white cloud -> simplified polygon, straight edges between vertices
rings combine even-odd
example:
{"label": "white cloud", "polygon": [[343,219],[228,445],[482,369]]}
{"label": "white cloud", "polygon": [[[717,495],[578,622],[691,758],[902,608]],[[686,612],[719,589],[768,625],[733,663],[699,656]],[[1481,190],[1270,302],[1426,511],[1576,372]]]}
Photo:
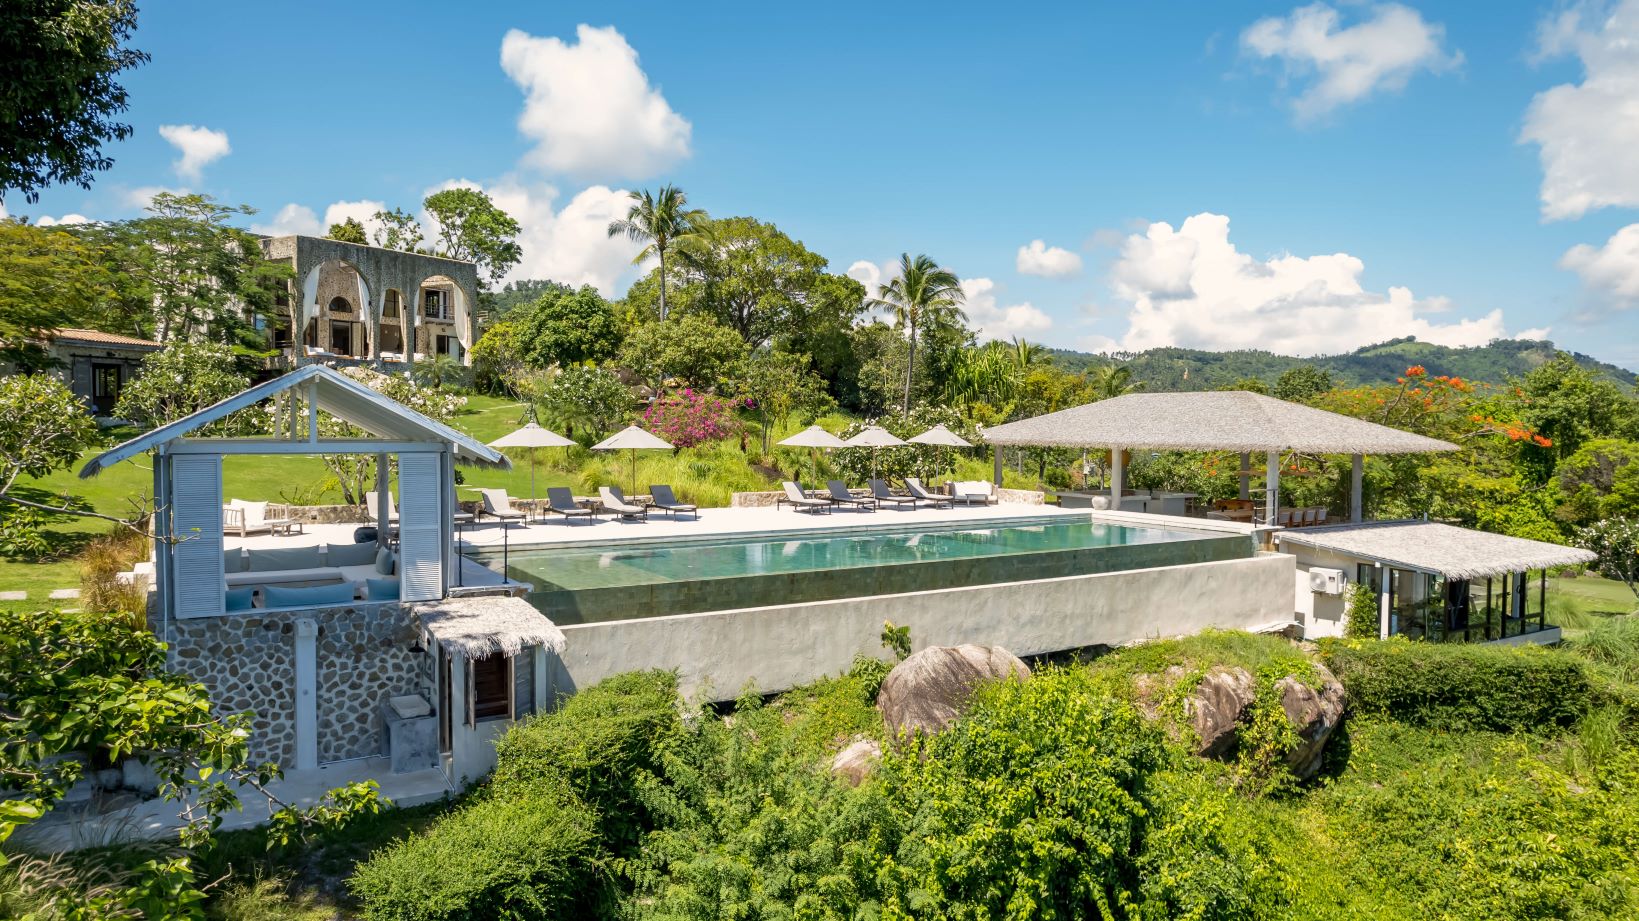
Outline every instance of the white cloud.
{"label": "white cloud", "polygon": [[210,163],[232,152],[226,132],[193,125],[161,125],[158,130],[164,139],[178,149],[181,155],[172,165],[179,178],[192,182],[199,183],[203,168]]}
{"label": "white cloud", "polygon": [[1521,143],[1538,143],[1543,176],[1540,192],[1543,217],[1550,220],[1574,218],[1604,206],[1639,206],[1639,158],[1632,153],[1639,148],[1639,0],[1624,0],[1590,28],[1583,18],[1591,7],[1574,7],[1545,22],[1539,31],[1539,50],[1544,57],[1573,52],[1581,59],[1586,76],[1581,84],[1561,84],[1536,95],[1528,109],[1520,136]]}
{"label": "white cloud", "polygon": [[189,189],[154,185],[125,189],[120,194],[120,201],[129,207],[139,209],[146,209],[151,203],[153,198],[160,193],[166,193],[174,195],[189,195]]}
{"label": "white cloud", "polygon": [[[898,271],[898,263],[894,261],[875,263],[865,260],[857,260],[848,267],[845,274],[859,282],[864,286],[867,301],[878,296],[879,287],[883,282],[896,276]],[[879,309],[868,307],[865,313],[860,316],[857,322],[861,324],[868,324],[874,320],[892,324],[893,318],[889,312]]]}
{"label": "white cloud", "polygon": [[272,236],[300,235],[313,236],[322,236],[328,226],[322,224],[312,208],[294,203],[288,203],[275,213],[271,221],[253,223],[250,228],[252,232]]}
{"label": "white cloud", "polygon": [[1059,247],[1048,247],[1043,240],[1036,239],[1026,246],[1022,246],[1018,249],[1016,257],[1016,270],[1023,274],[1047,277],[1065,277],[1075,275],[1082,270],[1082,261],[1080,255]]}
{"label": "white cloud", "polygon": [[691,123],[675,112],[639,66],[637,53],[614,27],[596,28],[583,24],[577,27],[577,44],[569,44],[556,37],[536,37],[514,28],[505,35],[501,49],[501,68],[525,92],[525,106],[518,122],[520,131],[536,143],[526,161],[550,172],[614,178],[643,178],[655,175],[690,153]]}
{"label": "white cloud", "polygon": [[63,225],[70,225],[88,223],[90,219],[83,215],[76,213],[70,213],[57,218],[47,215],[40,216],[35,222],[36,226],[45,227]]}
{"label": "white cloud", "polygon": [[[1261,261],[1239,251],[1229,239],[1229,218],[1206,212],[1187,218],[1177,230],[1167,223],[1152,223],[1145,233],[1128,236],[1111,271],[1114,295],[1130,303],[1129,326],[1118,347],[1135,351],[1163,345],[1210,349],[1260,349],[1301,356],[1338,353],[1396,336],[1412,335],[1421,340],[1451,346],[1475,346],[1508,336],[1500,309],[1481,316],[1437,324],[1428,317],[1451,309],[1444,298],[1418,299],[1405,287],[1390,287],[1386,295],[1362,289],[1363,262],[1346,253],[1304,257],[1285,255]],[[1538,338],[1547,330],[1530,330]]]}
{"label": "white cloud", "polygon": [[1443,49],[1444,25],[1426,22],[1417,11],[1393,2],[1373,7],[1371,18],[1341,28],[1338,10],[1321,2],[1293,10],[1288,17],[1265,17],[1247,28],[1240,37],[1243,49],[1262,58],[1280,60],[1289,74],[1314,77],[1293,102],[1294,111],[1302,118],[1321,116],[1340,106],[1362,100],[1378,90],[1401,90],[1419,70],[1440,73],[1461,65],[1461,52],[1448,53]]}
{"label": "white cloud", "polygon": [[1622,309],[1639,306],[1639,224],[1631,224],[1616,231],[1601,248],[1584,243],[1573,247],[1564,254],[1559,263],[1561,268],[1575,272],[1589,291],[1599,296],[1600,300]]}
{"label": "white cloud", "polygon": [[1028,302],[1002,306],[997,305],[996,285],[990,278],[961,279],[965,302],[963,308],[980,341],[993,340],[1006,340],[1016,337],[1028,339],[1037,337],[1052,327],[1052,319]]}

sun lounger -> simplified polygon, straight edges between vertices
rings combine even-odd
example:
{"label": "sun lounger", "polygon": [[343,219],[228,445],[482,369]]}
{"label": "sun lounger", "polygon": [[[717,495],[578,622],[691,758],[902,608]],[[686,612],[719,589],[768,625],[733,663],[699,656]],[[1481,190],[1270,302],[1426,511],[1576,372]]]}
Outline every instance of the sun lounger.
{"label": "sun lounger", "polygon": [[585,518],[589,521],[595,518],[594,512],[576,502],[571,490],[566,487],[548,487],[548,503],[544,511],[559,513],[564,516],[566,521],[575,518]]}
{"label": "sun lounger", "polygon": [[946,495],[931,493],[925,489],[918,478],[907,478],[905,482],[911,495],[914,499],[931,503],[937,508],[942,507],[952,507],[952,498]]}
{"label": "sun lounger", "polygon": [[670,486],[663,484],[649,486],[653,507],[666,511],[674,519],[678,513],[683,512],[691,513],[696,519],[700,516],[696,505],[679,502]]}
{"label": "sun lounger", "polygon": [[869,481],[872,497],[879,503],[890,503],[901,506],[907,504],[914,510],[917,500],[911,496],[899,496],[892,493],[885,481],[878,479],[873,479]]}
{"label": "sun lounger", "polygon": [[479,515],[489,515],[501,520],[504,526],[508,521],[527,521],[528,514],[513,507],[506,489],[488,488],[480,488],[481,502]]}
{"label": "sun lounger", "polygon": [[834,505],[847,505],[862,510],[875,510],[877,504],[875,499],[871,497],[857,497],[852,494],[843,482],[836,480],[828,480],[827,484],[830,500]]}
{"label": "sun lounger", "polygon": [[833,507],[833,503],[827,499],[809,498],[794,481],[784,481],[782,485],[785,495],[776,499],[776,508],[786,505],[791,505],[798,511],[830,511]]}
{"label": "sun lounger", "polygon": [[623,519],[640,519],[646,521],[648,507],[627,502],[623,494],[618,487],[599,486],[599,496],[604,509],[617,514]]}

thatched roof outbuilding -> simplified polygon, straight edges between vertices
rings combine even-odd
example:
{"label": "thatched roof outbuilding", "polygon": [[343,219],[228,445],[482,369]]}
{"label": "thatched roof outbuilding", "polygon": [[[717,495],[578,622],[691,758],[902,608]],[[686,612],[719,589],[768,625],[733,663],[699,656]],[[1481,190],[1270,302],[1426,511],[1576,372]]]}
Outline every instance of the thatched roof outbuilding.
{"label": "thatched roof outbuilding", "polygon": [[991,444],[1097,448],[1120,446],[1124,448],[1195,451],[1224,450],[1243,452],[1286,451],[1333,454],[1401,454],[1456,450],[1454,444],[1323,410],[1245,391],[1216,391],[1210,392],[1134,393],[984,429],[984,439]]}
{"label": "thatched roof outbuilding", "polygon": [[564,633],[538,610],[521,598],[510,596],[481,596],[442,599],[411,605],[411,615],[430,636],[448,652],[472,660],[481,659],[497,653],[512,656],[529,646],[540,646],[554,653],[561,653],[567,645]]}
{"label": "thatched roof outbuilding", "polygon": [[1441,523],[1418,520],[1399,520],[1348,524],[1282,531],[1275,538],[1284,549],[1288,544],[1345,554],[1399,568],[1435,573],[1447,578],[1464,580],[1593,562],[1595,554],[1583,549],[1474,530]]}

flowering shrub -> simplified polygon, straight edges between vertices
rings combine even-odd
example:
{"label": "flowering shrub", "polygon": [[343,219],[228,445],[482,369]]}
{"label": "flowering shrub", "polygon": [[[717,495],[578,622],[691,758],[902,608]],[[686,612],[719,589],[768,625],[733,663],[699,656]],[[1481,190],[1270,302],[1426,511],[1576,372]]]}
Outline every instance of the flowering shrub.
{"label": "flowering shrub", "polygon": [[686,388],[677,394],[665,397],[651,404],[642,415],[643,427],[678,447],[691,447],[705,442],[729,437],[738,430],[738,423],[733,414],[733,404],[729,401]]}

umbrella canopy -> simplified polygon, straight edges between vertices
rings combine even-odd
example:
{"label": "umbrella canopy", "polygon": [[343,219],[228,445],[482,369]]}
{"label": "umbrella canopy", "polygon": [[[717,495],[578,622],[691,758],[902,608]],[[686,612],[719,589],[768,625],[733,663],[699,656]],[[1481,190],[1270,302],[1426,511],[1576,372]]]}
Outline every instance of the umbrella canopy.
{"label": "umbrella canopy", "polygon": [[903,446],[906,442],[898,438],[879,426],[872,425],[864,429],[844,442],[846,447],[868,447],[873,448]]}
{"label": "umbrella canopy", "polygon": [[635,450],[649,450],[670,449],[674,446],[633,424],[594,446],[592,450],[618,450],[625,449],[630,452],[632,491],[636,493],[635,460]]}
{"label": "umbrella canopy", "polygon": [[[487,444],[496,448],[515,448],[564,447],[573,446],[575,442],[539,425],[533,421],[524,426]],[[536,498],[535,481],[536,473],[534,451],[530,451],[531,470],[531,484],[530,497],[532,503]]]}
{"label": "umbrella canopy", "polygon": [[940,424],[909,439],[909,443],[953,447],[972,447],[973,445],[955,433],[950,431],[944,424]]}
{"label": "umbrella canopy", "polygon": [[849,446],[849,444],[816,424],[809,427],[777,443],[784,446],[820,448],[840,448]]}
{"label": "umbrella canopy", "polygon": [[566,447],[573,446],[575,442],[539,425],[533,421],[522,427],[489,443],[490,447],[500,448],[519,447]]}

